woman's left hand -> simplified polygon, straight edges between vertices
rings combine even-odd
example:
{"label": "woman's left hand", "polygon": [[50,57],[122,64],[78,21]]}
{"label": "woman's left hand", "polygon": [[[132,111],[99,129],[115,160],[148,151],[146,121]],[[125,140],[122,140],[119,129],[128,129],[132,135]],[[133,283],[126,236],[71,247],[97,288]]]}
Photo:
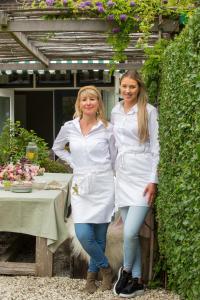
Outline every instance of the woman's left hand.
{"label": "woman's left hand", "polygon": [[157,189],[157,184],[153,183],[149,183],[146,187],[143,194],[144,196],[147,195],[148,203],[149,206],[152,206],[154,200],[156,195]]}

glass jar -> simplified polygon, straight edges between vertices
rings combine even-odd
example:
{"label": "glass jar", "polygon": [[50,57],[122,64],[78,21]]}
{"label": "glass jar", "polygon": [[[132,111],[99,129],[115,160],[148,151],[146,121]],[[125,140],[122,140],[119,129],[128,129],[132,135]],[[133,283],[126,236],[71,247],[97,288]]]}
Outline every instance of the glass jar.
{"label": "glass jar", "polygon": [[38,158],[38,149],[37,145],[33,142],[29,142],[27,147],[26,148],[26,158],[32,162],[36,162]]}

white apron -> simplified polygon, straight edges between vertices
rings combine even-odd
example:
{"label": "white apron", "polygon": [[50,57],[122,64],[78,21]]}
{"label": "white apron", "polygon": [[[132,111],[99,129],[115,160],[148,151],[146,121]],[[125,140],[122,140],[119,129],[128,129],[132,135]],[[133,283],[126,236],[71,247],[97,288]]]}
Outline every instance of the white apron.
{"label": "white apron", "polygon": [[113,171],[110,169],[105,170],[97,168],[92,168],[90,169],[84,169],[74,170],[74,174],[73,179],[71,190],[71,194],[72,216],[74,223],[110,223],[111,219],[114,212],[114,180]]}
{"label": "white apron", "polygon": [[133,149],[130,149],[119,152],[117,157],[116,164],[116,191],[115,189],[116,197],[116,207],[135,206],[148,206],[148,195],[143,195],[145,189],[147,185],[150,181],[150,178],[152,170],[152,164],[151,153],[147,152],[138,152]]}

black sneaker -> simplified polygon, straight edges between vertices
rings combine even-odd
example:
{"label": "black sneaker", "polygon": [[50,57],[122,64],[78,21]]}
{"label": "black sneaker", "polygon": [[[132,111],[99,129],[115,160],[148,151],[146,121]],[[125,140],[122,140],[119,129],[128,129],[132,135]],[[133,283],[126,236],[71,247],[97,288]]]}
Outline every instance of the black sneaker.
{"label": "black sneaker", "polygon": [[123,270],[123,267],[121,267],[118,272],[118,278],[114,285],[113,290],[114,294],[117,295],[121,293],[121,292],[126,286],[129,280],[130,278],[131,280],[131,273],[129,273]]}
{"label": "black sneaker", "polygon": [[122,297],[127,298],[131,298],[142,295],[143,293],[144,295],[144,288],[143,284],[138,283],[138,278],[133,278],[127,285],[120,293],[119,296]]}

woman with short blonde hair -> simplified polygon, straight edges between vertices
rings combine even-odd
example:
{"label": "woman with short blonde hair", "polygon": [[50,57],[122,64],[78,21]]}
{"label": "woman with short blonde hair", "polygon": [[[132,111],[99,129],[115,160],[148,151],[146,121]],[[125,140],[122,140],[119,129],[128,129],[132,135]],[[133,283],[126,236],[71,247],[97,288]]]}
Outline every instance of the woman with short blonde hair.
{"label": "woman with short blonde hair", "polygon": [[[101,94],[97,88],[93,86],[85,86],[79,90],[75,106],[75,111],[74,120],[65,123],[62,127],[54,143],[53,148],[55,154],[63,160],[69,163],[73,169],[73,179],[71,193],[72,218],[75,225],[75,230],[77,237],[85,251],[90,255],[90,261],[87,276],[85,291],[89,293],[94,293],[97,288],[95,282],[99,270],[101,271],[103,279],[101,287],[101,290],[111,289],[112,273],[108,260],[104,253],[106,244],[106,233],[114,211],[114,184],[113,167],[116,154],[114,137],[112,125],[106,121],[104,113],[104,108]],[[66,143],[69,143],[70,152],[66,151],[65,147]]]}
{"label": "woman with short blonde hair", "polygon": [[75,112],[74,117],[77,117],[82,118],[82,112],[80,108],[80,100],[82,95],[89,95],[87,94],[93,95],[97,97],[99,103],[99,107],[97,113],[97,119],[102,121],[105,127],[107,127],[108,123],[105,117],[105,114],[104,105],[100,91],[94,86],[85,86],[81,88],[80,89],[78,93],[77,98],[75,105]]}

